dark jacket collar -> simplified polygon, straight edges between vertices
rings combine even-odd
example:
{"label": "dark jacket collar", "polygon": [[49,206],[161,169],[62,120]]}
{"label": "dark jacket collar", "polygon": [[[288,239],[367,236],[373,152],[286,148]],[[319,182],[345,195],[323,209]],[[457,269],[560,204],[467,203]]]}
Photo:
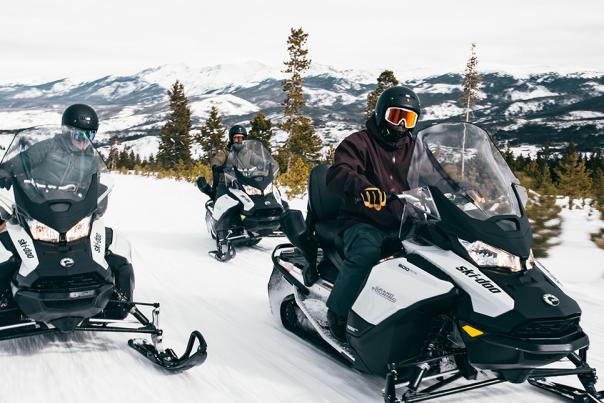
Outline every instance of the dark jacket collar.
{"label": "dark jacket collar", "polygon": [[395,142],[394,143],[386,141],[381,135],[378,128],[375,120],[375,116],[371,116],[366,122],[366,129],[368,133],[383,149],[391,151],[405,147],[411,140],[410,135],[407,135]]}

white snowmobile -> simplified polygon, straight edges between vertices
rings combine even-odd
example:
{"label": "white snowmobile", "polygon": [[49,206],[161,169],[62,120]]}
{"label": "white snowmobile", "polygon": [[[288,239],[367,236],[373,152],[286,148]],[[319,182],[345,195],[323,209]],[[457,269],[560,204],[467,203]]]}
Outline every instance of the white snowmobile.
{"label": "white snowmobile", "polygon": [[[129,339],[129,346],[157,365],[169,371],[181,371],[203,363],[207,356],[207,345],[199,331],[192,332],[185,353],[179,358],[172,349],[162,347],[162,329],[158,326],[160,303],[141,303],[133,301],[134,275],[131,269],[119,276],[108,263],[110,257],[120,256],[125,261],[129,261],[129,244],[105,225],[102,218],[113,186],[102,159],[88,138],[71,143],[69,138],[57,133],[56,128],[38,127],[16,133],[0,165],[4,187],[13,188],[14,201],[7,194],[0,197],[0,218],[6,223],[6,231],[0,233],[2,255],[13,255],[1,265],[0,304],[0,340],[4,340],[55,332],[66,333],[77,331],[134,333],[150,335],[151,342],[141,339]],[[151,311],[150,316],[142,311],[143,307]]]}
{"label": "white snowmobile", "polygon": [[[399,241],[371,271],[347,318],[346,344],[332,337],[328,328],[325,304],[343,261],[342,241],[337,230],[336,219],[341,201],[338,195],[328,192],[325,183],[326,165],[314,167],[309,179],[309,204],[305,223],[300,211],[290,210],[283,215],[282,226],[291,243],[277,246],[272,255],[274,267],[268,286],[271,309],[287,329],[338,354],[359,370],[387,376],[383,395],[385,403],[423,401],[503,382],[526,382],[576,402],[602,402],[603,393],[596,390],[596,371],[587,364],[588,338],[580,326],[581,309],[551,273],[533,258],[531,250],[532,234],[524,209],[525,193],[485,131],[469,123],[436,124],[418,133],[408,175],[411,191],[389,196],[389,202],[404,204]],[[549,378],[576,374],[584,388],[577,388],[553,382]],[[558,361],[570,362],[571,368],[542,368]],[[462,386],[445,387],[456,380],[466,380]],[[437,381],[426,386],[429,378]]]}
{"label": "white snowmobile", "polygon": [[224,168],[224,173],[226,185],[220,195],[220,186],[216,201],[211,199],[206,202],[206,223],[209,234],[217,241],[217,250],[209,252],[218,260],[225,261],[235,257],[235,246],[254,246],[264,237],[271,236],[280,236],[280,217],[286,205],[277,188],[273,183],[279,171],[278,165],[268,150],[260,140],[250,139],[233,145]]}

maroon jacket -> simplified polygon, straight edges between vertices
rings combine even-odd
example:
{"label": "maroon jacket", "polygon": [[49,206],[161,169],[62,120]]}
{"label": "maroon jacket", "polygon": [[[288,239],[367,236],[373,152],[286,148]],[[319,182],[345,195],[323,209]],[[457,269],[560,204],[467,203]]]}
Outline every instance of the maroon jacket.
{"label": "maroon jacket", "polygon": [[344,202],[339,217],[341,231],[356,223],[368,223],[384,230],[398,229],[403,209],[400,203],[390,203],[379,212],[365,207],[362,203],[354,203],[355,198],[359,198],[363,190],[368,187],[376,187],[388,193],[399,193],[409,189],[407,174],[413,150],[414,143],[408,135],[396,143],[388,143],[378,135],[375,119],[371,118],[367,121],[365,130],[351,134],[342,141],[335,151],[335,162],[328,170],[326,179],[328,190],[343,195]]}

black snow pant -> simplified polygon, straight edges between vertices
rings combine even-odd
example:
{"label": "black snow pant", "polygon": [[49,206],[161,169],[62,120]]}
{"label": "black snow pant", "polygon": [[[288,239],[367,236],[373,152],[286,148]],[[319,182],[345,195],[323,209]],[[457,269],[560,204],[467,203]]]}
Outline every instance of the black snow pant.
{"label": "black snow pant", "polygon": [[369,224],[362,223],[351,226],[343,232],[344,250],[344,261],[327,302],[327,307],[339,316],[346,317],[363,286],[372,268],[382,257],[382,246],[386,240],[398,239],[398,231],[384,231]]}

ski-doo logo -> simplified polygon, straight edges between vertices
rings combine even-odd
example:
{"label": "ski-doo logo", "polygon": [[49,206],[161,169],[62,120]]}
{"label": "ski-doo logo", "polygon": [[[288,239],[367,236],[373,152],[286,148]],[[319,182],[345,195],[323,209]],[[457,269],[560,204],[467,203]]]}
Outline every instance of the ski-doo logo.
{"label": "ski-doo logo", "polygon": [[29,246],[27,241],[23,239],[19,239],[18,242],[24,253],[26,257],[30,259],[34,259],[35,257],[32,250]]}
{"label": "ski-doo logo", "polygon": [[542,296],[545,303],[551,306],[557,306],[560,304],[560,300],[555,296],[551,294],[546,294]]}
{"label": "ski-doo logo", "polygon": [[392,293],[385,290],[378,286],[372,286],[372,290],[377,294],[382,297],[391,302],[394,303],[397,301],[395,297]]}
{"label": "ski-doo logo", "polygon": [[93,245],[95,252],[100,253],[101,251],[101,246],[102,238],[101,234],[97,233],[96,232],[94,239],[94,245]]}
{"label": "ski-doo logo", "polygon": [[475,273],[472,269],[467,268],[463,266],[456,267],[456,269],[464,274],[469,278],[474,278],[475,282],[479,284],[486,289],[492,293],[501,293],[502,291],[495,286],[489,279],[485,278],[480,274]]}
{"label": "ski-doo logo", "polygon": [[73,266],[74,266],[75,262],[73,259],[69,258],[64,258],[60,260],[60,265],[65,268],[69,268]]}

